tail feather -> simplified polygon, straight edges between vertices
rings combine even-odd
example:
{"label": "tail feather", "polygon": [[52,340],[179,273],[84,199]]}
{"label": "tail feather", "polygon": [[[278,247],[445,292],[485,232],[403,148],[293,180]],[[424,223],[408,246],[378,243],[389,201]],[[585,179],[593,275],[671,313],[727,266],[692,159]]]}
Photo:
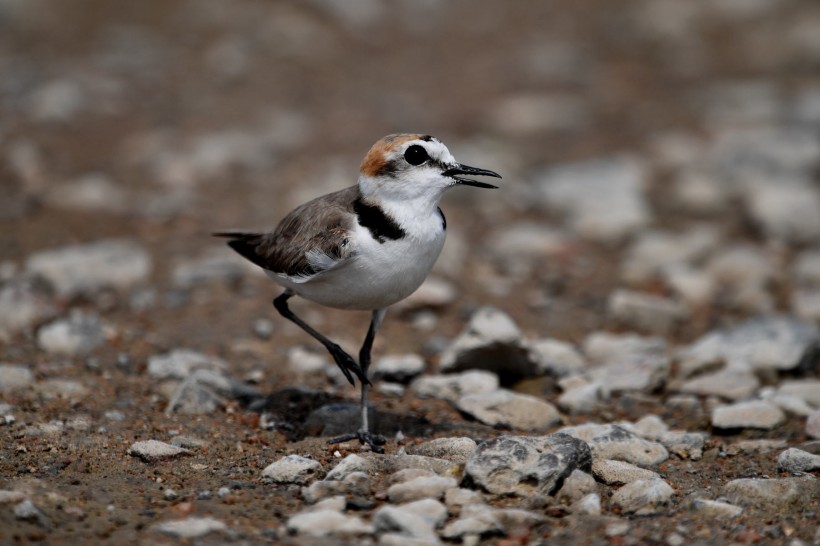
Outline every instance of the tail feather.
{"label": "tail feather", "polygon": [[212,236],[228,238],[227,244],[239,254],[253,263],[265,269],[270,269],[269,265],[264,257],[258,253],[259,246],[262,241],[263,235],[258,233],[254,233],[226,231],[227,232],[214,232]]}

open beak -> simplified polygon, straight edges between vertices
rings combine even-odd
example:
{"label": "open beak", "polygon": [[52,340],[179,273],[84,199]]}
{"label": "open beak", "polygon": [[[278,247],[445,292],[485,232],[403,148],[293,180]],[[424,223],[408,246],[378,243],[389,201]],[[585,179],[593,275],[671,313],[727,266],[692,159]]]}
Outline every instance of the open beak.
{"label": "open beak", "polygon": [[457,175],[489,176],[491,177],[502,178],[499,174],[489,170],[458,164],[458,165],[443,172],[442,174],[455,180],[457,184],[473,186],[483,188],[497,188],[497,186],[487,183],[461,177]]}

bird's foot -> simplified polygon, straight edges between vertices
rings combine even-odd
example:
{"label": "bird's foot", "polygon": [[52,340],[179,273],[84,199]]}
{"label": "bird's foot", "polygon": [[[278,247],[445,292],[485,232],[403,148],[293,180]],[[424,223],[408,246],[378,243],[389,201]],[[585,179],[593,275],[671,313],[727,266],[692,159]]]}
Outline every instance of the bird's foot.
{"label": "bird's foot", "polygon": [[373,452],[383,454],[385,450],[382,446],[384,446],[386,442],[386,438],[382,435],[374,434],[364,430],[360,430],[358,431],[333,438],[327,443],[332,444],[336,444],[358,439],[362,445],[368,445]]}
{"label": "bird's foot", "polygon": [[351,371],[358,377],[362,384],[370,385],[371,384],[358,363],[340,347],[336,346],[328,349],[334,360],[352,386],[355,384]]}

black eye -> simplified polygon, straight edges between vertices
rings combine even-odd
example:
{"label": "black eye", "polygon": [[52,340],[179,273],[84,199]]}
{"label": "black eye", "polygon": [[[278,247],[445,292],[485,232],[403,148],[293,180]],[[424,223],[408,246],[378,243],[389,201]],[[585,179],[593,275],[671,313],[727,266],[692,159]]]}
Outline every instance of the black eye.
{"label": "black eye", "polygon": [[429,157],[426,150],[422,146],[418,145],[413,145],[408,147],[404,155],[405,160],[411,165],[416,166],[420,165],[427,161]]}

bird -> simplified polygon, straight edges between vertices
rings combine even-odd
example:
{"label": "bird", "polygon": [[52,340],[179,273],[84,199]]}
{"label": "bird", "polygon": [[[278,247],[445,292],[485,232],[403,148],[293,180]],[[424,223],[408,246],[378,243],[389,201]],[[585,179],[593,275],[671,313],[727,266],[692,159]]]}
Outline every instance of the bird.
{"label": "bird", "polygon": [[[389,307],[413,293],[429,274],[444,245],[447,223],[438,203],[446,191],[459,185],[493,189],[498,186],[467,177],[478,176],[501,178],[496,172],[459,163],[440,139],[426,134],[404,133],[385,136],[372,145],[361,163],[357,184],[316,198],[297,207],[284,217],[273,230],[268,232],[220,231],[212,235],[228,239],[227,244],[240,255],[263,269],[266,275],[285,289],[272,303],[282,317],[294,323],[324,346],[351,385],[355,386],[354,375],[360,382],[361,424],[357,431],[330,440],[331,444],[357,439],[376,453],[384,453],[385,437],[371,432],[368,420],[368,391],[371,383],[368,377],[373,342]],[[294,295],[330,308],[371,312],[371,321],[356,361],[338,345],[317,331],[290,310],[288,302]]]}

